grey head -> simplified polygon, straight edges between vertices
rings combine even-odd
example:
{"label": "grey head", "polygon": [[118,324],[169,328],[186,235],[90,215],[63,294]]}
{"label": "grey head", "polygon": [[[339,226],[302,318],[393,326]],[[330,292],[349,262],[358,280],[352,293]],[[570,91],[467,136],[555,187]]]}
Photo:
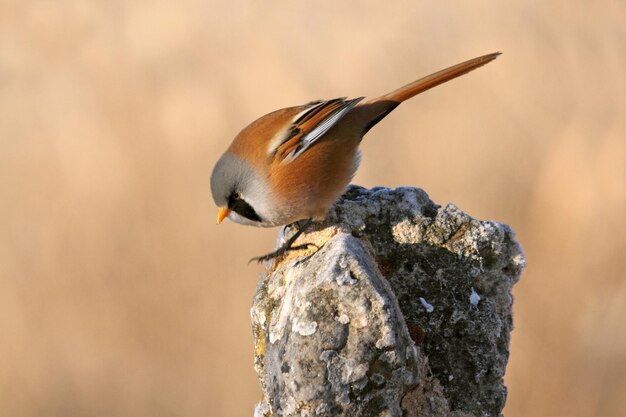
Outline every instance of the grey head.
{"label": "grey head", "polygon": [[272,199],[266,181],[258,175],[250,164],[231,153],[227,151],[216,163],[211,176],[211,190],[213,199],[218,207],[230,209],[229,219],[238,223],[243,224],[264,227],[269,227],[277,225],[272,219],[271,203]]}

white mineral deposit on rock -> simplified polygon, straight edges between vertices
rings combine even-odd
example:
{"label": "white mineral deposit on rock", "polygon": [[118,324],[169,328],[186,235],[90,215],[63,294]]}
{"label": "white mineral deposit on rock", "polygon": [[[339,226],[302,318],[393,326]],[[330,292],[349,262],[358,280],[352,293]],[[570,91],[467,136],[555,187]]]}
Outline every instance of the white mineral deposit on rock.
{"label": "white mineral deposit on rock", "polygon": [[429,304],[423,297],[419,297],[419,300],[422,305],[426,311],[426,312],[431,313],[435,310],[434,309],[433,305]]}
{"label": "white mineral deposit on rock", "polygon": [[343,324],[346,324],[350,322],[350,321],[349,317],[345,314],[342,314],[337,317],[337,321],[338,321]]}
{"label": "white mineral deposit on rock", "polygon": [[294,320],[292,326],[292,331],[296,332],[303,336],[309,336],[316,332],[317,327],[317,323],[313,321],[311,322],[306,321],[302,320]]}
{"label": "white mineral deposit on rock", "polygon": [[474,306],[477,306],[481,298],[479,294],[477,293],[473,287],[471,289],[471,293],[469,297],[470,304]]}

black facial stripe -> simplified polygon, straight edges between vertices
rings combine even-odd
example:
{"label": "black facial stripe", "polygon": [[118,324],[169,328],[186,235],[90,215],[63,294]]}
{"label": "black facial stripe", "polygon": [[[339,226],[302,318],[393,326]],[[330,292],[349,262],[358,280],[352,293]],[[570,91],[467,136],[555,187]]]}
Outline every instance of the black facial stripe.
{"label": "black facial stripe", "polygon": [[236,199],[233,194],[229,199],[228,207],[233,211],[246,218],[253,221],[259,222],[263,221],[261,219],[250,205],[242,199]]}

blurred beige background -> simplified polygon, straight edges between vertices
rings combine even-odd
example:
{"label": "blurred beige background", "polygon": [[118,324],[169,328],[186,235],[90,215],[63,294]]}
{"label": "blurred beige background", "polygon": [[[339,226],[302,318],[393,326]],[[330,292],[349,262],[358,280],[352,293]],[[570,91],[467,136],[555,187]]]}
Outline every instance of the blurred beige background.
{"label": "blurred beige background", "polygon": [[260,393],[252,367],[253,350],[248,310],[261,268],[246,262],[273,247],[275,230],[252,229],[227,222],[217,228],[208,182],[213,164],[241,127],[268,111],[321,98],[382,94],[426,74],[477,55],[500,50],[505,54],[488,66],[405,103],[370,133],[363,145],[363,161],[355,182],[365,186],[420,186],[438,203],[453,202],[475,217],[506,222],[516,230],[530,263],[516,289],[515,324],[507,382],[509,393],[506,416],[626,416],[626,3],[609,1],[410,2],[174,1],[15,0],[0,3],[0,414],[4,416],[250,416]]}

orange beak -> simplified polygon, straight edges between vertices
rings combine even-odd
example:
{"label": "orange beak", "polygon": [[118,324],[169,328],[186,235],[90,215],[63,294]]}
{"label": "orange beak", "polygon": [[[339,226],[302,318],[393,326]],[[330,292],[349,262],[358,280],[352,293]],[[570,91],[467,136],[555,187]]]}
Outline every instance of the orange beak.
{"label": "orange beak", "polygon": [[217,224],[219,224],[229,215],[231,211],[229,208],[225,207],[226,208],[219,208],[217,218]]}

